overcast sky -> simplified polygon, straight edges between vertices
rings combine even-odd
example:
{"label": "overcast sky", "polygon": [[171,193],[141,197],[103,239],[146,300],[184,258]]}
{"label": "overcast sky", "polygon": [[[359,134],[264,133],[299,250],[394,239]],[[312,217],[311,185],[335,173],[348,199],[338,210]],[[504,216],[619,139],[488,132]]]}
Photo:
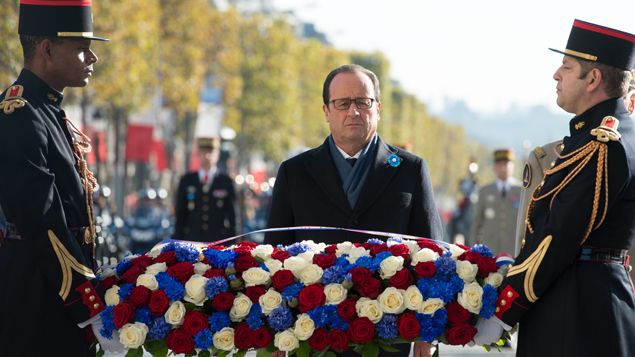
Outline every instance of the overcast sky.
{"label": "overcast sky", "polygon": [[466,101],[475,110],[493,112],[505,110],[513,103],[524,105],[544,104],[554,111],[560,110],[555,104],[555,82],[552,77],[563,56],[546,49],[550,47],[564,49],[574,19],[581,19],[635,34],[635,0],[538,0],[528,1],[506,0],[324,0],[273,0],[281,10],[293,9],[302,20],[314,23],[319,31],[324,32],[337,48],[369,51],[380,50],[390,59],[392,76],[402,84],[404,88],[435,108],[442,104],[445,97]]}

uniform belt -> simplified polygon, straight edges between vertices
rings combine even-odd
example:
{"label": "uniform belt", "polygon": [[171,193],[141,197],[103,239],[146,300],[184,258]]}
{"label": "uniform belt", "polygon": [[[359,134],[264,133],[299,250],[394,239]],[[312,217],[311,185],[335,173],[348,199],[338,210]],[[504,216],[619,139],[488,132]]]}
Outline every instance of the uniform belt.
{"label": "uniform belt", "polygon": [[587,262],[610,263],[614,263],[623,265],[628,268],[630,265],[630,257],[627,250],[622,249],[604,248],[595,247],[587,246],[583,246],[580,251],[579,255],[577,259],[579,261]]}
{"label": "uniform belt", "polygon": [[[7,222],[6,226],[3,233],[4,239],[13,240],[21,240],[22,238],[17,229],[16,225],[9,222]],[[85,234],[88,227],[68,227],[68,229],[73,236],[76,237],[81,238],[81,242],[84,242],[83,238]]]}

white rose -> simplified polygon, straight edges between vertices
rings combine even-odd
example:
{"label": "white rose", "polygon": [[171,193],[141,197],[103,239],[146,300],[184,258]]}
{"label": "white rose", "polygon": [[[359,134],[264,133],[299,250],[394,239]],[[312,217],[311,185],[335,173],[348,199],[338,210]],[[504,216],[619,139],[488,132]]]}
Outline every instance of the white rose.
{"label": "white rose", "polygon": [[304,341],[309,339],[312,335],[315,329],[314,321],[310,318],[308,314],[304,313],[297,316],[297,320],[295,321],[294,330],[295,335],[300,341]]}
{"label": "white rose", "polygon": [[305,243],[310,249],[313,253],[318,254],[323,252],[327,245],[324,243],[315,243],[314,241],[310,240],[309,241],[305,241],[302,243]]}
{"label": "white rose", "polygon": [[383,316],[383,311],[380,306],[377,300],[373,300],[366,298],[360,298],[356,304],[356,310],[359,317],[366,317],[374,323],[378,323]]}
{"label": "white rose", "polygon": [[273,288],[269,288],[267,292],[259,297],[259,303],[261,307],[263,314],[268,315],[275,309],[279,307],[282,303],[282,295]]}
{"label": "white rose", "polygon": [[116,285],[113,285],[112,287],[108,289],[105,293],[105,301],[106,305],[110,306],[114,306],[118,304],[119,304],[120,300],[119,294],[118,293],[120,289],[120,287]]}
{"label": "white rose", "polygon": [[340,303],[346,299],[347,295],[347,289],[341,284],[333,283],[325,286],[324,291],[326,298],[326,304],[332,304],[336,305]]}
{"label": "white rose", "polygon": [[160,263],[156,263],[148,266],[146,269],[145,273],[147,274],[156,275],[161,272],[166,272],[167,270],[167,265],[164,261]]}
{"label": "white rose", "polygon": [[289,352],[294,350],[299,347],[299,341],[296,337],[294,333],[289,329],[284,331],[276,333],[274,339],[274,346],[278,348],[278,350],[285,352]]}
{"label": "white rose", "polygon": [[360,257],[369,256],[370,254],[368,250],[367,250],[363,247],[355,247],[350,250],[347,259],[349,263],[354,264]]}
{"label": "white rose", "polygon": [[307,264],[311,264],[313,260],[313,255],[314,257],[315,253],[309,250],[309,251],[304,252],[297,255],[296,257],[304,259],[307,263]]}
{"label": "white rose", "polygon": [[211,266],[207,264],[200,262],[196,262],[198,263],[193,264],[195,274],[204,275],[205,272],[211,268]]}
{"label": "white rose", "polygon": [[354,248],[354,247],[353,243],[347,241],[342,243],[337,244],[336,255],[338,257],[339,257],[344,254],[348,254],[350,250]]}
{"label": "white rose", "polygon": [[213,335],[213,344],[215,348],[225,351],[230,351],[234,349],[234,329],[229,327],[225,327]]}
{"label": "white rose", "polygon": [[382,261],[380,264],[380,275],[382,279],[390,278],[399,270],[403,269],[404,258],[400,256],[399,257],[391,256]]}
{"label": "white rose", "polygon": [[457,301],[460,305],[472,313],[479,314],[482,304],[482,299],[483,291],[481,286],[476,282],[472,282],[472,283],[465,285],[463,291],[458,294]]}
{"label": "white rose", "polygon": [[319,282],[322,277],[323,273],[323,269],[315,264],[311,264],[297,273],[297,276],[303,284],[308,285],[313,284]]}
{"label": "white rose", "polygon": [[404,304],[404,296],[402,290],[392,287],[387,287],[378,297],[377,302],[378,300],[379,305],[384,313],[398,314],[404,311],[406,307]]}
{"label": "white rose", "polygon": [[273,246],[267,244],[265,245],[259,245],[254,248],[251,252],[251,256],[262,259],[263,261],[269,259],[274,250]]}
{"label": "white rose", "polygon": [[136,286],[144,286],[153,291],[158,289],[159,285],[154,275],[150,274],[142,274],[137,277]]}
{"label": "white rose", "polygon": [[245,282],[246,286],[247,287],[266,284],[270,281],[270,273],[263,269],[259,267],[252,267],[247,270],[243,273],[242,277]]}
{"label": "white rose", "polygon": [[457,245],[451,244],[449,249],[451,253],[451,257],[456,260],[457,258],[465,252],[465,250]]}
{"label": "white rose", "polygon": [[125,324],[119,331],[119,341],[127,348],[131,349],[135,349],[143,345],[146,339],[146,336],[148,332],[148,328],[145,324],[138,322]]}
{"label": "white rose", "polygon": [[275,259],[269,259],[264,262],[265,266],[269,269],[270,274],[273,276],[277,271],[281,270],[283,266],[281,262],[279,260]]}
{"label": "white rose", "polygon": [[307,261],[301,258],[297,257],[290,257],[285,260],[283,265],[284,269],[292,271],[294,274],[299,271],[303,269],[308,265]]}
{"label": "white rose", "polygon": [[409,252],[411,256],[416,253],[420,250],[420,248],[417,242],[412,240],[407,240],[403,243],[406,244],[408,246],[409,250]]}
{"label": "white rose", "polygon": [[503,275],[497,272],[494,272],[489,274],[487,278],[484,280],[485,284],[488,284],[495,288],[498,288],[501,284],[503,280]]}
{"label": "white rose", "polygon": [[252,304],[250,298],[240,292],[236,297],[233,302],[233,305],[231,309],[229,314],[231,320],[237,322],[247,316],[251,308]]}
{"label": "white rose", "polygon": [[431,315],[435,313],[438,310],[444,307],[444,303],[443,300],[436,298],[431,298],[424,301],[423,302],[418,312]]}
{"label": "white rose", "polygon": [[412,260],[411,266],[415,266],[420,262],[434,261],[439,258],[439,254],[434,251],[428,248],[423,248],[413,255]]}
{"label": "white rose", "polygon": [[186,311],[185,305],[180,301],[174,301],[170,306],[164,315],[166,322],[172,325],[178,326],[182,324]]}
{"label": "white rose", "polygon": [[390,237],[389,239],[388,237],[387,243],[386,241],[387,247],[392,247],[390,246],[396,245],[403,244],[403,239],[396,237]]}
{"label": "white rose", "polygon": [[404,303],[406,307],[410,310],[415,311],[419,310],[423,302],[423,298],[421,293],[417,286],[411,286],[404,292]]}
{"label": "white rose", "polygon": [[205,291],[205,285],[209,279],[201,275],[195,274],[190,277],[190,278],[185,284],[185,295],[184,300],[192,303],[198,306],[202,306],[207,299]]}
{"label": "white rose", "polygon": [[153,248],[152,250],[145,254],[148,256],[155,259],[161,254],[161,250],[163,250],[158,248]]}
{"label": "white rose", "polygon": [[466,283],[470,283],[474,281],[478,271],[478,266],[468,261],[456,261],[456,271],[459,277]]}

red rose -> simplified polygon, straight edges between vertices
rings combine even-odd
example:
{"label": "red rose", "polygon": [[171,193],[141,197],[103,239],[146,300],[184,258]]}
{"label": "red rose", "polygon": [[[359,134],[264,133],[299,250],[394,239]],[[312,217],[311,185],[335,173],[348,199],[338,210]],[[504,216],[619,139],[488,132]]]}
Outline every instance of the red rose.
{"label": "red rose", "polygon": [[346,299],[337,306],[338,315],[343,319],[348,322],[352,321],[357,318],[356,307],[356,300],[352,299]]}
{"label": "red rose", "polygon": [[151,294],[151,290],[144,286],[137,286],[133,288],[131,293],[127,301],[136,307],[143,306],[147,304],[150,298]]}
{"label": "red rose", "polygon": [[266,348],[270,343],[272,339],[272,336],[270,331],[265,327],[261,327],[257,329],[252,331],[253,347],[257,349],[262,348]]}
{"label": "red rose", "polygon": [[470,342],[474,337],[478,330],[474,326],[467,324],[460,324],[454,326],[450,328],[445,331],[445,336],[449,344],[454,345],[464,345]]}
{"label": "red rose", "polygon": [[376,299],[380,293],[381,285],[381,280],[374,278],[369,278],[364,281],[361,285],[357,285],[357,289],[360,294],[365,297],[372,299]]}
{"label": "red rose", "polygon": [[387,251],[388,249],[387,245],[384,243],[380,244],[374,244],[370,247],[369,252],[370,250],[370,255],[374,257],[378,254],[382,252]]}
{"label": "red rose", "polygon": [[283,250],[281,250],[275,249],[271,256],[272,258],[284,263],[284,259],[285,260],[290,257],[290,255],[287,251]]}
{"label": "red rose", "polygon": [[420,333],[420,326],[418,321],[414,313],[405,313],[400,315],[398,319],[398,330],[401,337],[407,340],[412,340],[419,337]]}
{"label": "red rose", "polygon": [[212,306],[215,310],[220,311],[229,311],[233,305],[234,298],[235,298],[233,294],[229,292],[221,292],[216,295],[212,300]]}
{"label": "red rose", "polygon": [[368,268],[362,267],[356,267],[352,269],[351,268],[350,272],[352,279],[354,285],[361,285],[368,279],[372,278],[372,274]]}
{"label": "red rose", "polygon": [[116,283],[117,283],[118,279],[116,276],[112,275],[113,276],[110,276],[101,281],[100,285],[104,290],[108,290],[109,289]]}
{"label": "red rose", "polygon": [[142,255],[132,259],[130,262],[132,266],[137,266],[141,267],[144,271],[149,265],[153,264],[153,262],[152,258],[146,255]]}
{"label": "red rose", "polygon": [[136,281],[139,275],[143,274],[145,271],[145,269],[138,265],[134,266],[131,266],[125,271],[121,277],[122,280],[128,283],[135,284],[136,286]]}
{"label": "red rose", "polygon": [[353,321],[350,325],[349,332],[351,341],[357,343],[367,343],[373,340],[375,332],[374,323],[366,317],[362,317]]}
{"label": "red rose", "polygon": [[124,303],[116,304],[113,311],[114,319],[115,328],[120,329],[126,324],[130,322],[134,319],[135,308],[132,304]]}
{"label": "red rose", "polygon": [[425,278],[434,276],[436,269],[435,263],[432,261],[428,261],[426,262],[420,262],[415,266],[414,270],[417,277],[418,278]]}
{"label": "red rose", "polygon": [[166,263],[167,266],[170,266],[177,262],[176,257],[176,252],[174,251],[168,251],[163,253],[162,253],[155,259],[157,263],[162,263],[162,262]]}
{"label": "red rose", "polygon": [[180,262],[182,263],[177,263],[169,267],[167,271],[168,274],[178,280],[182,283],[185,284],[194,273],[194,268],[192,263],[186,262]]}
{"label": "red rose", "polygon": [[448,321],[452,324],[458,324],[466,322],[470,316],[470,312],[464,308],[456,302],[452,302],[446,306]]}
{"label": "red rose", "polygon": [[490,273],[495,272],[499,269],[494,258],[487,257],[483,257],[479,262],[477,265],[478,265],[478,276],[483,277],[483,278],[487,277]]}
{"label": "red rose", "polygon": [[254,304],[259,304],[259,297],[265,294],[266,292],[265,288],[261,285],[257,285],[259,286],[255,286],[247,287],[245,293],[250,299]]}
{"label": "red rose", "polygon": [[317,351],[321,351],[327,348],[329,344],[329,334],[327,330],[323,328],[315,329],[310,339],[309,337],[308,343],[312,350]]}
{"label": "red rose", "polygon": [[247,350],[253,347],[252,339],[253,335],[252,331],[247,324],[243,322],[237,325],[234,331],[234,342],[236,347],[241,350]]}
{"label": "red rose", "polygon": [[202,312],[196,311],[187,311],[184,317],[183,326],[183,331],[193,337],[198,333],[203,330],[209,327],[209,323],[208,316]]}
{"label": "red rose", "polygon": [[410,286],[412,285],[413,281],[412,275],[408,269],[404,268],[396,272],[396,274],[392,276],[389,280],[389,285],[398,289],[402,289],[406,290]]}
{"label": "red rose", "polygon": [[184,332],[182,328],[180,328],[171,331],[168,335],[166,340],[168,348],[177,354],[182,353],[186,354],[190,354],[194,353],[194,346],[195,346],[193,338]]}
{"label": "red rose", "polygon": [[205,277],[209,279],[210,278],[219,276],[224,277],[225,277],[225,270],[223,269],[217,269],[211,268],[213,269],[209,269],[202,275]]}
{"label": "red rose", "polygon": [[399,257],[399,256],[404,258],[404,260],[409,260],[410,258],[410,253],[409,248],[407,245],[403,244],[395,244],[388,248],[389,252],[391,252],[393,256]]}
{"label": "red rose", "polygon": [[317,265],[323,269],[324,270],[329,268],[333,266],[336,262],[337,258],[335,255],[323,254],[317,254],[313,256],[313,263]]}
{"label": "red rose", "polygon": [[288,270],[283,269],[276,272],[271,278],[273,287],[278,291],[282,292],[285,288],[294,283],[294,277],[292,272]]}
{"label": "red rose", "polygon": [[253,257],[250,255],[242,255],[235,259],[234,266],[237,272],[242,272],[247,270],[250,268],[259,266],[259,262]]}
{"label": "red rose", "polygon": [[247,254],[251,255],[251,251],[259,244],[249,241],[244,241],[237,243],[233,250],[233,251],[241,255]]}
{"label": "red rose", "polygon": [[325,253],[331,255],[335,255],[335,254],[337,250],[337,246],[335,245],[330,245],[326,247],[324,251]]}
{"label": "red rose", "polygon": [[316,307],[324,304],[326,299],[323,286],[320,284],[314,284],[306,287],[301,290],[298,297],[299,307],[300,312],[304,313]]}
{"label": "red rose", "polygon": [[170,305],[170,301],[166,294],[163,290],[156,290],[151,293],[150,299],[148,305],[150,312],[155,316],[161,316],[166,312]]}
{"label": "red rose", "polygon": [[440,255],[442,255],[444,251],[443,250],[443,249],[436,244],[430,241],[425,240],[421,240],[419,241],[418,242],[419,248],[422,249],[426,248],[430,249],[434,251]]}
{"label": "red rose", "polygon": [[346,332],[339,330],[335,329],[330,331],[328,337],[330,346],[333,350],[338,351],[344,351],[348,349],[349,342],[349,338]]}
{"label": "red rose", "polygon": [[218,244],[212,244],[214,243],[207,245],[207,249],[210,249],[220,251],[224,250],[226,247],[224,245]]}

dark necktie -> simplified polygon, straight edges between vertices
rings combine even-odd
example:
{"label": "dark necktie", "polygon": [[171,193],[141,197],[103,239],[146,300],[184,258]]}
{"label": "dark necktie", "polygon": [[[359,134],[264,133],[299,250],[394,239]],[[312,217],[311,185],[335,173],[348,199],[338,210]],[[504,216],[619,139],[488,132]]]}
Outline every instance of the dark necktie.
{"label": "dark necktie", "polygon": [[347,158],[346,160],[352,168],[354,166],[357,160],[357,158]]}
{"label": "dark necktie", "polygon": [[505,186],[503,186],[501,190],[501,194],[502,198],[505,198],[506,196],[507,191],[507,187]]}

